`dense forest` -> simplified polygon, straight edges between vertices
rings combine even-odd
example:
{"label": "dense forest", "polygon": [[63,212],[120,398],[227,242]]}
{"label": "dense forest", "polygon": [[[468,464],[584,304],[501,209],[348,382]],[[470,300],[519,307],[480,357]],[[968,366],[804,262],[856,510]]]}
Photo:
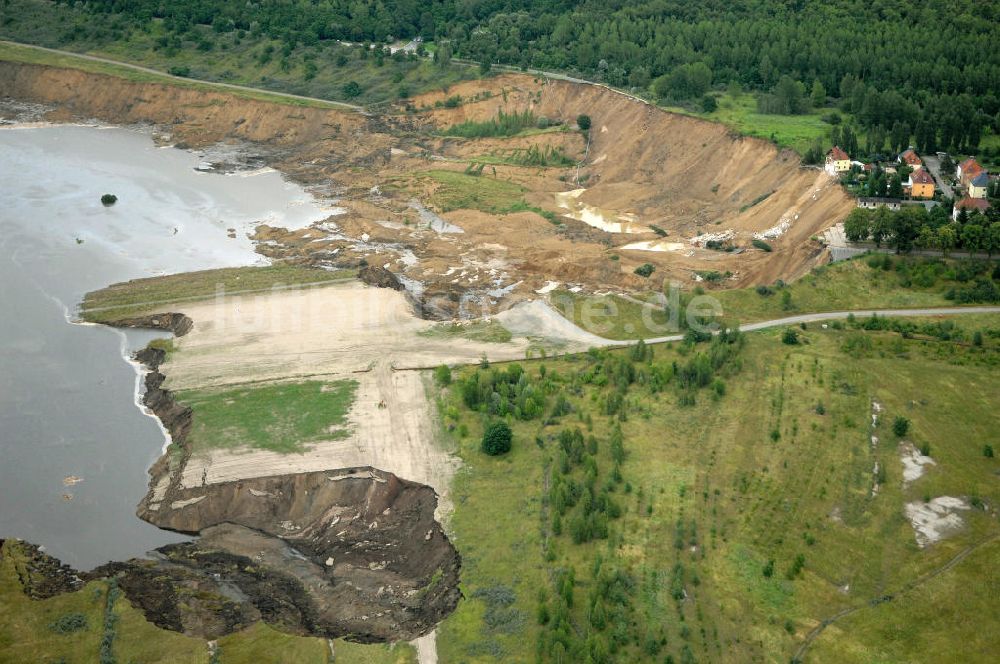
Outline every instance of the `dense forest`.
{"label": "dense forest", "polygon": [[[321,45],[331,40],[377,43],[419,37],[443,46],[448,55],[490,65],[499,64],[569,72],[674,103],[707,104],[705,93],[728,86],[757,92],[761,112],[794,114],[838,100],[843,111],[852,115],[867,138],[854,152],[892,150],[901,136],[912,137],[919,150],[949,149],[975,151],[987,129],[1000,134],[1000,5],[969,0],[932,0],[906,3],[884,0],[842,0],[778,2],[774,0],[617,0],[610,2],[551,0],[385,0],[365,3],[345,0],[264,0],[239,4],[220,0],[91,0],[86,4],[60,0],[62,4],[109,16],[112,33],[146,28],[152,19],[162,19],[177,43],[204,26],[219,34],[235,31],[284,41],[288,49]],[[77,24],[63,39],[71,41],[87,30]],[[94,23],[101,30],[110,24],[107,20]]]}

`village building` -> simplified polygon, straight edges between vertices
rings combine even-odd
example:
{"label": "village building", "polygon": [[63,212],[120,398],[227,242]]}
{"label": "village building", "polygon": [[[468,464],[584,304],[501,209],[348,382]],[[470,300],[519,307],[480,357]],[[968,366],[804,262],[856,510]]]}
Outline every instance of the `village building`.
{"label": "village building", "polygon": [[898,156],[898,160],[901,164],[905,164],[915,171],[923,167],[923,162],[913,149],[908,149]]}
{"label": "village building", "polygon": [[968,197],[975,199],[986,199],[990,181],[988,173],[983,171],[970,180],[968,187]]}
{"label": "village building", "polygon": [[879,207],[886,207],[892,211],[898,211],[902,205],[902,200],[895,198],[873,197],[859,197],[857,200],[857,207],[864,209],[875,209]]}
{"label": "village building", "polygon": [[984,170],[973,157],[961,162],[956,169],[956,176],[963,187],[968,188],[970,181],[983,172]]}
{"label": "village building", "polygon": [[851,161],[849,155],[838,146],[834,146],[826,155],[826,159],[825,170],[831,175],[836,175],[841,173],[848,172],[851,168]]}
{"label": "village building", "polygon": [[926,170],[921,169],[913,171],[904,186],[904,190],[913,198],[926,199],[933,198],[934,194],[935,184],[933,179]]}
{"label": "village building", "polygon": [[953,220],[958,220],[961,210],[965,210],[970,213],[977,210],[984,213],[990,208],[990,203],[984,198],[979,199],[967,197],[957,202],[954,207],[952,216]]}

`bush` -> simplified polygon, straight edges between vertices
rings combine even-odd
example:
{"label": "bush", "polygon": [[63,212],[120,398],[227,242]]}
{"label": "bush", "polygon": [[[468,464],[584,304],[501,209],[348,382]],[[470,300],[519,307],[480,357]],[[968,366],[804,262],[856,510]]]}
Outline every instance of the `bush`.
{"label": "bush", "polygon": [[446,386],[452,382],[452,376],[450,368],[446,365],[441,365],[435,369],[434,374],[435,379],[439,385]]}
{"label": "bush", "polygon": [[512,432],[508,424],[502,420],[497,420],[488,425],[484,433],[481,449],[485,453],[491,456],[498,456],[506,453],[510,451],[512,444]]}
{"label": "bush", "polygon": [[190,75],[190,71],[189,67],[185,66],[173,66],[168,69],[168,74],[179,77],[187,77]]}
{"label": "bush", "polygon": [[354,81],[350,81],[344,85],[342,89],[344,96],[349,99],[353,99],[361,95],[363,90],[358,82]]}
{"label": "bush", "polygon": [[588,131],[591,127],[592,123],[591,119],[589,115],[582,114],[577,117],[577,125],[580,129],[584,131]]}
{"label": "bush", "polygon": [[983,456],[987,458],[994,458],[994,450],[991,444],[986,444],[983,448]]}
{"label": "bush", "polygon": [[782,336],[782,343],[789,345],[795,345],[799,344],[799,336],[798,331],[793,328],[786,328]]}
{"label": "bush", "polygon": [[101,203],[106,207],[114,205],[117,201],[117,196],[113,194],[104,194],[101,198]]}
{"label": "bush", "polygon": [[767,297],[773,295],[774,291],[773,289],[765,285],[757,285],[756,290],[757,294],[763,297]]}
{"label": "bush", "polygon": [[717,101],[715,97],[711,95],[705,95],[701,101],[701,108],[704,113],[712,113],[716,111],[718,107]]}
{"label": "bush", "polygon": [[86,629],[88,626],[87,618],[84,614],[77,612],[72,612],[63,615],[49,625],[49,629],[59,634],[68,634]]}
{"label": "bush", "polygon": [[756,248],[766,252],[771,252],[773,249],[771,245],[765,241],[757,238],[752,239],[752,245]]}
{"label": "bush", "polygon": [[635,274],[648,278],[655,270],[655,266],[649,263],[645,263],[634,270]]}
{"label": "bush", "polygon": [[904,436],[909,432],[910,422],[907,418],[901,416],[897,416],[894,420],[892,429],[894,434],[898,437],[902,438]]}

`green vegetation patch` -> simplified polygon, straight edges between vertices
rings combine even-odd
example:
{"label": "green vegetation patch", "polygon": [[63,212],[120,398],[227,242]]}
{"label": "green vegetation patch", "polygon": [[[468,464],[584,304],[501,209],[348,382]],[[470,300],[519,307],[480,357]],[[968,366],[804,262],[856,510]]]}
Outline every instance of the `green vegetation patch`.
{"label": "green vegetation patch", "polygon": [[449,136],[457,136],[467,138],[507,137],[517,135],[526,129],[538,127],[538,119],[531,110],[522,112],[516,111],[510,113],[500,110],[495,118],[483,121],[468,120],[450,127],[443,134]]}
{"label": "green vegetation patch", "polygon": [[460,209],[472,209],[494,214],[508,214],[527,211],[535,212],[553,223],[557,221],[554,213],[528,204],[523,197],[525,189],[519,185],[509,181],[483,175],[481,166],[478,171],[462,173],[444,170],[435,170],[424,172],[423,176],[431,178],[438,185],[430,201],[439,209],[444,212]]}
{"label": "green vegetation patch", "polygon": [[265,291],[290,286],[320,285],[354,278],[354,272],[349,270],[331,271],[292,265],[261,266],[215,269],[133,280],[116,284],[89,293],[85,296],[80,313],[85,320],[93,322],[106,322],[163,309],[163,305],[214,297],[220,294],[234,294]]}
{"label": "green vegetation patch", "polygon": [[357,382],[349,380],[332,382],[310,381],[298,383],[279,383],[230,388],[183,390],[175,393],[176,398],[194,410],[193,424],[189,441],[195,451],[213,448],[230,448],[243,446],[286,453],[302,452],[310,442],[344,438],[350,432],[345,426],[349,409],[354,400]]}
{"label": "green vegetation patch", "polygon": [[[935,660],[951,661],[947,629],[934,625],[933,612],[946,611],[948,626],[969,622],[967,652],[986,652],[998,607],[993,583],[971,590],[975,578],[989,578],[990,548],[944,568],[961,551],[996,535],[996,523],[982,506],[962,512],[964,528],[926,550],[918,548],[901,506],[928,496],[968,496],[975,506],[1000,504],[995,478],[998,460],[983,453],[983,441],[994,440],[996,365],[1000,358],[1000,316],[977,315],[943,326],[940,320],[890,321],[858,319],[846,325],[798,328],[799,345],[782,344],[782,329],[736,335],[733,340],[640,347],[461,370],[446,389],[441,408],[464,464],[454,483],[453,539],[463,557],[463,602],[439,627],[437,643],[442,661],[584,661],[595,651],[606,661],[706,662],[789,661],[811,627],[845,609],[858,608],[857,616],[831,626],[805,661],[870,661],[871,653],[890,653],[892,661],[920,660],[928,643]],[[926,441],[936,463],[918,480],[903,484],[899,443],[891,431],[896,416],[911,421],[906,436],[919,450]],[[500,419],[514,432],[510,452],[495,458],[480,450],[484,430]],[[902,590],[941,569],[927,592]],[[873,398],[883,407],[877,427],[871,425]],[[849,340],[867,338],[863,353]]]}
{"label": "green vegetation patch", "polygon": [[495,343],[508,343],[512,338],[511,332],[500,323],[494,320],[487,321],[473,321],[466,323],[441,323],[420,332],[420,336],[432,338],[462,338],[480,342]]}

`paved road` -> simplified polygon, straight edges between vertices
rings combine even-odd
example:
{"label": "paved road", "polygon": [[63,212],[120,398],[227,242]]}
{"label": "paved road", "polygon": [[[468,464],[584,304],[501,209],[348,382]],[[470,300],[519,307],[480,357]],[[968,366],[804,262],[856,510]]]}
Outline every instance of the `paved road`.
{"label": "paved road", "polygon": [[921,157],[929,171],[934,178],[944,195],[950,198],[954,197],[953,190],[942,176],[940,172],[940,161],[936,155],[926,155]]}
{"label": "paved road", "polygon": [[[845,319],[852,314],[858,318],[867,318],[875,315],[883,317],[908,317],[1000,313],[1000,306],[980,306],[976,307],[950,307],[907,309],[880,309],[850,310],[801,314],[765,321],[740,325],[740,331],[752,331],[778,327],[792,326],[810,322]],[[678,334],[667,336],[645,339],[646,344],[669,342],[682,340],[684,335]],[[606,346],[634,345],[639,340],[607,340]]]}
{"label": "paved road", "polygon": [[288,93],[279,92],[267,89],[222,82],[211,81],[189,77],[180,77],[158,70],[113,59],[61,50],[5,40],[0,40],[0,43],[13,46],[23,47],[45,52],[96,62],[118,66],[141,72],[152,74],[181,82],[195,82],[227,89],[268,95],[293,100],[313,102],[363,112],[363,107],[342,102]]}

